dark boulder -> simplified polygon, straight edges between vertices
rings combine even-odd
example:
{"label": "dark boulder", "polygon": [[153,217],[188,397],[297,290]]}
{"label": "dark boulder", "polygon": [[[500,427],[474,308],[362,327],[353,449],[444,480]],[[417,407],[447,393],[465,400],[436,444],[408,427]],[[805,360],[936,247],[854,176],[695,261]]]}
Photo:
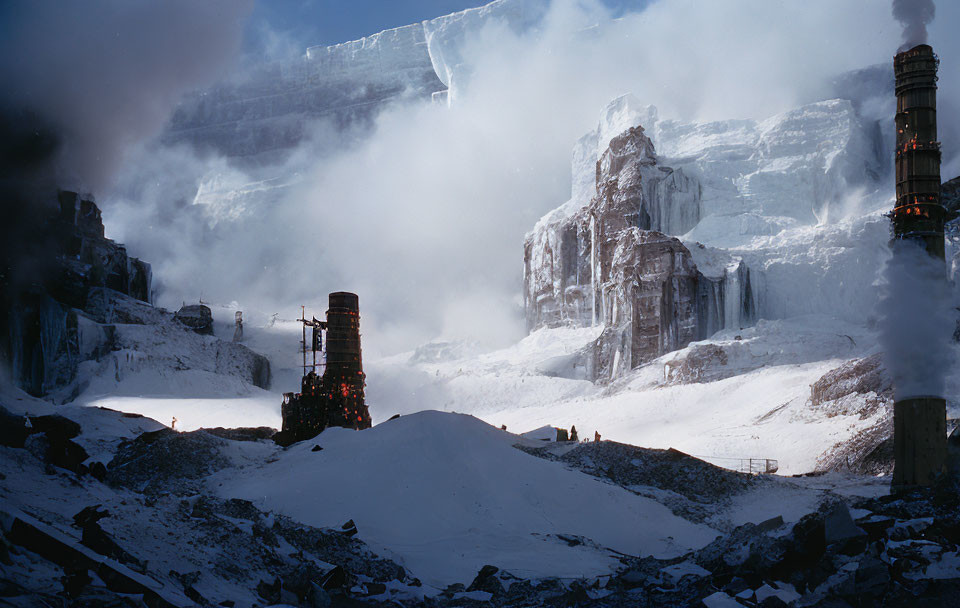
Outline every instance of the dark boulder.
{"label": "dark boulder", "polygon": [[30,418],[33,431],[47,434],[48,437],[57,436],[58,438],[71,439],[77,436],[81,433],[82,429],[80,425],[74,421],[59,415],[45,415]]}
{"label": "dark boulder", "polygon": [[210,335],[214,334],[212,313],[209,307],[202,304],[183,305],[174,317],[178,322],[199,334]]}
{"label": "dark boulder", "polygon": [[322,589],[327,591],[335,589],[339,589],[345,587],[347,583],[347,576],[346,571],[339,565],[333,567],[321,575],[317,581],[318,586]]}
{"label": "dark boulder", "polygon": [[20,415],[16,415],[1,407],[0,408],[0,445],[16,448],[23,448],[26,440],[32,429],[27,428],[25,416]]}
{"label": "dark boulder", "polygon": [[478,573],[467,589],[468,592],[477,591],[484,591],[496,595],[502,593],[503,587],[500,581],[496,576],[499,571],[498,567],[490,565],[484,565]]}
{"label": "dark boulder", "polygon": [[338,531],[346,536],[350,537],[356,535],[358,531],[357,527],[354,521],[350,519],[342,525]]}

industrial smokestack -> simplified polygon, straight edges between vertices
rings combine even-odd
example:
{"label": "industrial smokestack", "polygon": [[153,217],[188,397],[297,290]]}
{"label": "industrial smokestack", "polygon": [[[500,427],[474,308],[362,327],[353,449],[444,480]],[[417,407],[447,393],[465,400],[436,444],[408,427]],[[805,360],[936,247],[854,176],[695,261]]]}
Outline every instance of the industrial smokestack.
{"label": "industrial smokestack", "polygon": [[[936,101],[938,59],[929,45],[921,44],[895,55],[894,62],[897,101],[896,202],[892,213],[893,233],[893,258],[889,267],[890,289],[896,292],[889,300],[896,303],[887,334],[915,342],[924,339],[922,330],[910,336],[903,333],[920,311],[911,302],[936,299],[945,283],[944,244],[944,210],[940,201],[940,145],[937,140]],[[912,375],[901,373],[912,364],[900,353],[889,352],[891,345],[886,343],[895,383],[894,426],[895,467],[892,486],[898,489],[931,484],[943,470],[946,454],[946,411],[942,377],[931,378],[926,384],[916,376],[923,374],[939,375],[934,364],[922,370],[912,369]],[[923,318],[916,323],[936,327],[934,320]],[[917,394],[931,389],[939,390],[942,394]],[[921,346],[934,351],[934,344]],[[917,292],[907,294],[903,290]]]}
{"label": "industrial smokestack", "polygon": [[359,328],[359,312],[358,295],[347,292],[334,292],[329,295],[329,308],[327,312],[326,331],[326,367],[322,379],[323,384],[327,391],[333,415],[339,420],[342,415],[342,422],[337,426],[346,426],[357,429],[369,428],[371,421],[364,399],[365,376],[362,370],[362,359]]}
{"label": "industrial smokestack", "polygon": [[[358,295],[347,292],[329,293],[329,307],[326,313],[326,321],[307,319],[305,314],[300,320],[304,326],[302,347],[304,371],[300,393],[285,393],[282,405],[282,430],[274,436],[274,441],[281,445],[287,445],[314,437],[327,428],[335,426],[359,430],[371,427],[371,419],[364,397],[365,375],[362,369],[362,356],[360,340]],[[317,375],[316,355],[325,346],[326,359],[324,374]],[[312,329],[311,347],[307,342],[307,327]],[[313,350],[313,364],[307,364],[307,353]]]}

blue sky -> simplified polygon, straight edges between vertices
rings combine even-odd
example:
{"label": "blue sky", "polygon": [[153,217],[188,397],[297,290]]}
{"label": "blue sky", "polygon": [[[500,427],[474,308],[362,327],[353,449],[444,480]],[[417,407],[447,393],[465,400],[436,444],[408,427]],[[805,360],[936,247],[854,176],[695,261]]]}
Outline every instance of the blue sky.
{"label": "blue sky", "polygon": [[[334,44],[355,39],[387,29],[417,22],[469,8],[485,5],[491,0],[258,0],[249,22],[246,45],[248,50],[256,50],[262,40],[263,24],[301,47]],[[601,0],[616,12],[628,7],[637,7],[648,4],[650,0]]]}
{"label": "blue sky", "polygon": [[486,4],[490,0],[258,0],[251,17],[248,44],[257,45],[257,28],[265,23],[277,33],[287,36],[301,46],[326,45],[352,40],[386,29],[413,23],[457,11]]}

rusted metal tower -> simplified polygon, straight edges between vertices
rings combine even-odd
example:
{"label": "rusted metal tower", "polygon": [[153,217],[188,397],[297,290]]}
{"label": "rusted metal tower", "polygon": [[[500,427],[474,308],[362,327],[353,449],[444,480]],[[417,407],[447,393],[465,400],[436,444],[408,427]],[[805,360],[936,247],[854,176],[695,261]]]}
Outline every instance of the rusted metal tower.
{"label": "rusted metal tower", "polygon": [[[362,369],[362,355],[360,341],[358,295],[346,292],[330,293],[326,321],[306,320],[305,311],[300,320],[303,325],[303,375],[300,393],[285,393],[282,406],[283,428],[274,438],[277,443],[285,445],[311,438],[331,426],[362,429],[371,427],[371,420],[364,396],[365,375]],[[325,354],[325,365],[322,374],[318,374],[317,353]],[[307,343],[307,327],[312,328],[312,339]],[[307,351],[312,351],[312,364],[307,361]]]}
{"label": "rusted metal tower", "polygon": [[[923,44],[897,54],[894,59],[897,102],[896,125],[896,201],[892,216],[894,238],[918,242],[933,257],[942,263],[945,255],[944,234],[945,211],[940,201],[940,144],[937,140],[936,101],[938,59],[930,46]],[[897,399],[894,405],[894,441],[895,465],[892,486],[898,489],[930,484],[943,471],[946,455],[946,414],[945,399],[938,395]]]}
{"label": "rusted metal tower", "polygon": [[357,429],[367,428],[371,425],[369,413],[364,401],[365,374],[362,370],[362,358],[359,328],[359,312],[358,295],[347,292],[330,293],[326,325],[326,367],[322,378],[332,417],[340,423],[336,426],[346,426]]}

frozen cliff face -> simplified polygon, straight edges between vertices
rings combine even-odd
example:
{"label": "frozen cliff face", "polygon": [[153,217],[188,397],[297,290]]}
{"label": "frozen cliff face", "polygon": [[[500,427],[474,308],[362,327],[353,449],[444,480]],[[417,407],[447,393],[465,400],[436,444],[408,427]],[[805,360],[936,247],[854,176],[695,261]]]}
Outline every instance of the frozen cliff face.
{"label": "frozen cliff face", "polygon": [[266,164],[282,160],[285,152],[294,148],[309,135],[309,123],[319,119],[331,120],[338,127],[372,119],[386,103],[402,98],[431,98],[432,94],[447,88],[436,76],[428,51],[422,23],[381,32],[358,40],[327,47],[312,47],[296,60],[263,65],[239,82],[230,82],[193,94],[179,106],[163,138],[168,143],[186,142],[216,151],[220,154]]}
{"label": "frozen cliff face", "polygon": [[[0,362],[9,364],[13,381],[26,392],[36,396],[44,395],[73,381],[76,376],[78,364],[87,357],[96,356],[97,347],[85,339],[93,334],[84,331],[86,324],[80,311],[90,304],[94,293],[107,290],[146,304],[151,300],[151,265],[128,255],[124,246],[105,237],[100,210],[94,202],[70,191],[60,191],[57,198],[58,213],[47,218],[43,234],[33,235],[39,240],[45,240],[53,260],[46,273],[37,271],[28,285],[16,286],[9,310],[0,310],[4,335],[0,335]],[[8,288],[5,277],[0,276],[0,288]]]}
{"label": "frozen cliff face", "polygon": [[882,144],[875,139],[875,130],[859,118],[852,103],[846,100],[829,100],[806,105],[759,122],[751,120],[732,120],[702,123],[682,123],[671,119],[646,126],[664,162],[683,169],[700,181],[704,188],[701,221],[686,239],[726,248],[749,246],[755,237],[776,235],[784,229],[827,221],[846,212],[845,203],[852,190],[859,187],[874,187],[882,166]]}
{"label": "frozen cliff face", "polygon": [[[607,328],[596,342],[587,374],[594,378],[610,378],[690,342],[702,332],[697,314],[700,276],[685,245],[665,233],[681,234],[694,226],[699,216],[700,185],[681,171],[659,165],[653,145],[641,126],[631,126],[611,139],[595,164],[594,197],[582,208],[577,198],[588,190],[575,182],[572,201],[541,220],[525,242],[525,297],[529,329],[564,324],[583,326],[602,324]],[[605,112],[595,135],[582,139],[575,150],[574,171],[589,156],[592,142],[608,136],[613,112]]]}
{"label": "frozen cliff face", "polygon": [[488,25],[507,27],[519,34],[537,26],[550,4],[545,0],[496,0],[487,5],[388,30],[356,40],[335,45],[309,47],[301,57],[261,65],[242,77],[190,95],[180,104],[162,139],[168,143],[189,143],[203,149],[211,149],[224,156],[244,159],[254,166],[281,163],[288,152],[311,135],[311,124],[320,119],[331,121],[335,128],[369,123],[386,104],[402,99],[453,99],[457,85],[466,84],[470,70],[463,56],[464,42]]}
{"label": "frozen cliff face", "polygon": [[[695,340],[703,340],[723,329],[745,328],[762,318],[775,319],[823,313],[860,323],[875,301],[875,282],[889,230],[879,211],[888,206],[880,184],[883,142],[876,137],[875,124],[861,119],[853,103],[843,100],[815,102],[762,121],[744,120],[691,123],[659,119],[657,111],[628,95],[614,100],[603,112],[597,128],[580,139],[573,150],[571,200],[541,219],[525,241],[525,297],[528,327],[602,325],[607,327],[595,345],[594,377],[611,377]],[[666,235],[677,236],[673,265],[650,263],[664,254]],[[588,180],[587,169],[593,163],[593,180]]]}

